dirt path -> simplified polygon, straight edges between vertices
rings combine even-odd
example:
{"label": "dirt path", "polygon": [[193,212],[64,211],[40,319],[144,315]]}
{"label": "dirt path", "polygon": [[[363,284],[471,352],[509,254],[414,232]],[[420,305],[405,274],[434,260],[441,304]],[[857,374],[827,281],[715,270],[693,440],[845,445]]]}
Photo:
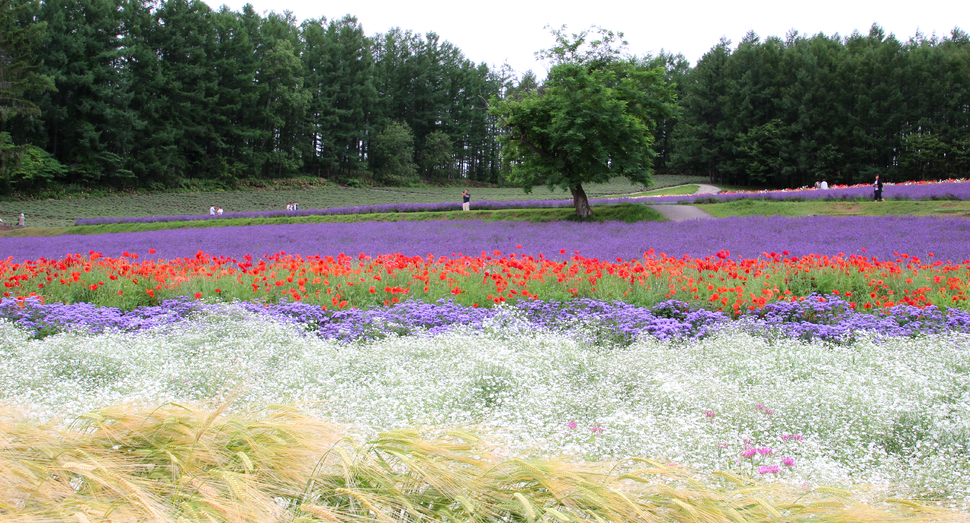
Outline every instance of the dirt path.
{"label": "dirt path", "polygon": [[[669,220],[677,222],[681,221],[703,219],[714,219],[714,216],[696,207],[689,205],[656,204],[658,205],[648,205],[648,207],[658,212]],[[693,194],[716,194],[720,192],[719,188],[715,186],[706,184],[698,184],[698,190]]]}
{"label": "dirt path", "polygon": [[660,204],[656,205],[648,205],[648,207],[656,211],[666,218],[671,221],[677,222],[689,220],[704,219],[714,219],[714,216],[696,207],[688,205],[671,205]]}

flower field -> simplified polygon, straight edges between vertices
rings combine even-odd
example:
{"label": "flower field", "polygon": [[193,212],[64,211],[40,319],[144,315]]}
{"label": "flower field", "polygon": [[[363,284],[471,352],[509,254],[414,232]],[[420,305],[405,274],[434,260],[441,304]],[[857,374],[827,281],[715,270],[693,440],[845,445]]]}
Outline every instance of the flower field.
{"label": "flower field", "polygon": [[[868,309],[905,305],[967,308],[969,222],[931,218],[767,218],[751,217],[703,222],[621,224],[442,222],[288,225],[55,237],[39,243],[31,238],[4,238],[0,243],[11,255],[0,266],[5,298],[37,296],[49,302],[87,302],[127,309],[181,296],[222,300],[301,301],[332,309],[387,305],[407,300],[431,302],[447,297],[463,305],[480,307],[522,300],[563,300],[589,298],[650,306],[671,299],[736,315],[774,302],[805,298],[813,294],[845,298],[851,308]],[[251,253],[276,253],[252,257]]]}
{"label": "flower field", "polygon": [[872,499],[913,498],[966,511],[970,490],[970,316],[970,223],[936,218],[753,218],[667,224],[424,222],[258,226],[43,238],[1,238],[0,381],[3,401],[23,407],[33,422],[72,417],[110,405],[206,402],[238,390],[232,409],[259,411],[282,403],[340,425],[360,442],[387,430],[473,431],[499,446],[506,457],[555,457],[570,461],[610,461],[639,456],[689,470],[708,487],[715,470],[802,489],[833,485],[866,492]]}
{"label": "flower field", "polygon": [[[731,201],[747,199],[754,199],[802,201],[825,200],[835,201],[860,200],[871,200],[873,196],[872,184],[860,184],[851,186],[832,186],[827,191],[808,187],[782,190],[739,192],[728,192],[712,195],[673,196],[657,198],[657,202],[674,203],[672,202],[689,203],[699,200]],[[911,200],[915,201],[936,200],[970,200],[970,185],[965,178],[935,181],[907,182],[895,184],[886,183],[883,195],[886,200]]]}

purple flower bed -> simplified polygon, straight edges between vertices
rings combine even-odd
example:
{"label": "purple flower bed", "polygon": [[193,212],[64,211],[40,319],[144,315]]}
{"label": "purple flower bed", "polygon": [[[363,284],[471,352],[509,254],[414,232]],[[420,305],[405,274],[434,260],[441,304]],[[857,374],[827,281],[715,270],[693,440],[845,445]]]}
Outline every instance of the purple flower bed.
{"label": "purple flower bed", "polygon": [[[735,322],[723,313],[691,308],[683,302],[667,301],[648,309],[620,302],[608,302],[586,299],[567,302],[532,301],[505,308],[468,308],[443,300],[433,303],[407,301],[389,307],[360,310],[329,311],[299,302],[272,304],[246,302],[237,305],[246,310],[288,323],[299,325],[322,338],[346,341],[422,333],[436,334],[461,326],[475,330],[495,328],[515,319],[507,317],[507,310],[521,312],[532,329],[544,329],[586,336],[625,345],[644,335],[664,340],[701,338],[730,326],[761,336],[779,336],[840,342],[849,341],[863,331],[882,336],[911,336],[952,332],[970,332],[970,312],[952,309],[945,312],[933,307],[923,309],[901,305],[877,314],[855,312],[841,298],[813,296],[801,302],[772,303],[760,310],[748,311]],[[97,333],[112,331],[134,332],[192,321],[197,314],[225,309],[227,304],[205,303],[183,298],[166,301],[156,307],[143,307],[127,312],[108,307],[96,307],[86,303],[44,305],[34,299],[22,303],[9,299],[0,299],[0,317],[11,319],[36,338],[73,330]]]}
{"label": "purple flower bed", "polygon": [[[651,198],[650,201],[658,203],[676,203],[689,204],[701,200],[733,201],[746,199],[775,200],[837,201],[870,200],[874,197],[872,186],[856,186],[845,188],[822,190],[767,191],[758,193],[726,193],[711,195],[670,196]],[[885,200],[910,200],[914,201],[935,200],[970,200],[970,182],[951,182],[949,183],[923,184],[901,184],[897,185],[885,184],[883,194]]]}
{"label": "purple flower bed", "polygon": [[199,251],[240,260],[246,254],[261,256],[282,252],[303,255],[369,254],[399,253],[410,256],[449,256],[460,253],[473,257],[498,250],[506,254],[515,252],[561,260],[577,251],[582,257],[606,260],[641,258],[648,249],[671,256],[709,257],[725,249],[733,256],[756,259],[766,253],[788,251],[791,256],[816,255],[862,255],[883,260],[896,260],[896,252],[925,258],[932,252],[937,260],[961,263],[970,259],[970,221],[929,217],[762,217],[754,216],[671,223],[585,223],[563,222],[548,223],[459,221],[435,222],[381,222],[245,226],[94,235],[66,235],[42,238],[30,237],[0,237],[0,258],[17,261],[54,258],[93,251],[115,258],[126,251],[148,258],[149,249],[158,249],[152,259],[174,259],[194,256]]}

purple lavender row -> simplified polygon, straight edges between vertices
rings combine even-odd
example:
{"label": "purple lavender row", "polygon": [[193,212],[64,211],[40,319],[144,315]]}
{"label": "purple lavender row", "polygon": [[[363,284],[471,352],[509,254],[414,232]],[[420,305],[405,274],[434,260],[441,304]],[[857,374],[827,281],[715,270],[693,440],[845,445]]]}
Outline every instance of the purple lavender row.
{"label": "purple lavender row", "polygon": [[752,216],[686,222],[594,223],[556,222],[546,223],[462,221],[410,222],[382,222],[268,225],[170,230],[92,235],[64,235],[44,238],[22,237],[0,237],[0,260],[12,257],[14,261],[60,258],[77,253],[86,255],[90,250],[114,258],[126,251],[147,258],[150,249],[157,249],[151,259],[193,258],[198,251],[239,260],[246,254],[257,256],[283,252],[308,256],[364,253],[370,255],[397,253],[409,256],[451,256],[458,253],[477,257],[483,252],[519,253],[559,260],[569,259],[575,252],[584,257],[605,260],[641,258],[648,249],[674,257],[707,257],[726,249],[733,257],[758,258],[767,253],[788,251],[791,256],[820,255],[860,255],[885,260],[897,260],[896,252],[926,258],[932,252],[936,260],[960,263],[970,259],[970,221],[932,217],[893,216],[817,217]]}
{"label": "purple lavender row", "polygon": [[[525,316],[530,329],[541,329],[585,336],[620,344],[628,344],[640,337],[647,336],[662,340],[699,339],[725,328],[737,328],[759,336],[847,342],[864,332],[887,337],[907,337],[954,332],[970,333],[970,312],[954,309],[943,311],[934,307],[920,308],[900,304],[879,314],[855,312],[846,301],[834,296],[812,296],[804,301],[770,303],[760,310],[748,311],[734,322],[724,313],[692,308],[674,299],[647,309],[624,303],[584,299],[567,302],[537,301],[519,303],[509,308]],[[507,315],[508,308],[470,308],[441,300],[435,303],[408,301],[384,308],[329,311],[299,302],[271,304],[245,302],[236,304],[257,315],[300,326],[322,338],[346,342],[420,333],[434,334],[448,331],[459,326],[476,330],[494,327],[504,321],[515,321]],[[24,303],[9,299],[0,299],[0,317],[9,318],[36,339],[66,331],[82,331],[96,334],[111,331],[137,332],[158,327],[177,327],[205,312],[216,312],[230,305],[206,303],[180,298],[151,307],[143,307],[128,311],[82,303],[72,304],[42,304],[34,299]]]}
{"label": "purple lavender row", "polygon": [[[871,185],[849,187],[824,190],[816,189],[781,191],[770,191],[747,193],[726,193],[702,195],[672,196],[650,198],[650,201],[658,203],[678,203],[689,204],[701,200],[731,201],[749,199],[786,201],[840,201],[869,200],[873,199],[873,189]],[[970,184],[966,181],[954,181],[956,182],[921,184],[884,184],[883,198],[887,200],[904,200],[917,201],[940,200],[970,200]]]}
{"label": "purple lavender row", "polygon": [[[74,225],[94,225],[124,223],[145,223],[213,220],[233,218],[244,218],[248,219],[305,216],[351,215],[356,214],[461,211],[461,204],[457,202],[437,203],[401,203],[290,211],[276,210],[253,212],[231,212],[216,216],[210,215],[185,215],[118,218],[76,219]],[[762,193],[733,193],[727,194],[605,199],[590,199],[592,205],[627,203],[692,203],[697,200],[710,200],[731,201],[741,199],[802,200],[822,200],[841,201],[872,198],[872,188],[867,186],[824,190],[767,191]],[[885,185],[884,198],[888,200],[970,200],[970,183],[961,182],[918,185]],[[564,208],[573,206],[572,200],[558,200],[492,201],[484,200],[474,202],[474,210],[491,210],[537,208]]]}

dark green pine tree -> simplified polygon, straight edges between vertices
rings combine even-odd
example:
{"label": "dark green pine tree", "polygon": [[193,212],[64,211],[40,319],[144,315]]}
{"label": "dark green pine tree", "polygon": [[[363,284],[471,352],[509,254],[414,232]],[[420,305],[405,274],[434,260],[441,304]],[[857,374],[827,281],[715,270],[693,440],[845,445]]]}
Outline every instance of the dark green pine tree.
{"label": "dark green pine tree", "polygon": [[133,59],[127,68],[134,77],[133,88],[136,94],[132,107],[139,112],[144,123],[136,132],[136,145],[132,155],[135,162],[133,168],[143,184],[173,186],[191,178],[208,178],[217,169],[213,159],[217,154],[218,134],[209,111],[218,105],[218,73],[211,60],[215,47],[211,13],[207,5],[198,0],[168,0],[153,9],[143,8],[137,11],[131,33]]}
{"label": "dark green pine tree", "polygon": [[680,101],[681,116],[674,130],[671,163],[674,167],[708,175],[710,183],[731,183],[722,170],[722,163],[730,153],[730,141],[735,136],[723,111],[728,93],[726,70],[731,56],[730,41],[722,38],[720,42],[704,55],[688,75],[683,86],[683,97]]}
{"label": "dark green pine tree", "polygon": [[136,112],[130,110],[133,94],[131,79],[124,71],[130,54],[124,41],[126,34],[124,5],[121,0],[44,0],[37,18],[49,25],[46,37],[38,52],[44,62],[44,72],[54,78],[56,91],[47,94],[40,105],[48,136],[46,142],[47,150],[69,169],[69,182],[90,185],[135,185],[137,181],[129,167],[128,159],[133,146],[134,129],[142,125]]}
{"label": "dark green pine tree", "polygon": [[[691,69],[689,62],[682,54],[675,54],[662,50],[656,57],[645,59],[645,63],[655,67],[662,67],[665,73],[667,83],[672,86],[677,100],[682,100],[685,96],[685,89],[688,75]],[[670,168],[673,144],[673,132],[677,125],[679,114],[674,113],[657,123],[654,133],[654,148],[656,152],[654,167],[655,171],[662,172]]]}
{"label": "dark green pine tree", "polygon": [[40,116],[40,110],[32,95],[51,90],[54,86],[52,78],[42,72],[41,65],[35,54],[36,47],[46,38],[47,23],[36,21],[35,16],[39,5],[38,1],[0,0],[0,123],[19,116]]}
{"label": "dark green pine tree", "polygon": [[252,11],[251,6],[247,5],[248,11],[244,10],[243,22],[249,32],[250,39],[256,44],[254,55],[259,66],[255,78],[259,98],[248,123],[259,132],[254,141],[253,166],[257,176],[275,178],[295,175],[303,166],[303,158],[308,151],[306,112],[309,107],[310,93],[304,88],[303,67],[298,53],[302,46],[292,13],[287,12],[282,15],[270,12],[262,21]]}
{"label": "dark green pine tree", "polygon": [[365,146],[372,133],[372,122],[377,93],[374,83],[375,68],[370,42],[356,18],[348,16],[324,26],[323,20],[305,22],[301,28],[305,47],[302,54],[307,89],[311,96],[310,105],[307,115],[311,134],[311,150],[307,168],[312,171],[350,175],[367,167]]}
{"label": "dark green pine tree", "polygon": [[224,8],[217,13],[213,13],[211,29],[214,42],[209,61],[216,75],[216,102],[207,109],[210,125],[216,130],[215,140],[208,145],[213,178],[230,184],[236,179],[254,176],[254,145],[260,135],[260,130],[251,117],[256,111],[259,101],[259,89],[255,81],[259,64],[255,56],[255,46],[244,24],[243,15]]}
{"label": "dark green pine tree", "polygon": [[783,156],[788,159],[788,168],[796,170],[792,186],[810,185],[823,180],[830,184],[846,182],[842,178],[842,155],[840,147],[845,131],[838,101],[842,87],[838,81],[836,73],[843,50],[839,36],[831,37],[819,34],[807,39],[793,32],[788,37],[782,70],[788,73],[781,95],[780,105],[781,119],[789,125],[789,138],[784,145],[787,150]]}
{"label": "dark green pine tree", "polygon": [[855,33],[845,40],[846,58],[840,65],[840,80],[846,88],[842,98],[842,111],[845,116],[845,126],[852,131],[842,145],[846,161],[845,170],[851,183],[870,182],[876,172],[882,174],[884,179],[891,181],[896,152],[901,146],[900,130],[904,119],[904,101],[901,87],[904,68],[903,45],[892,35],[887,36],[879,26],[874,25],[867,36]]}
{"label": "dark green pine tree", "polygon": [[36,132],[41,126],[37,97],[53,88],[53,79],[42,73],[41,64],[35,52],[36,46],[45,39],[46,23],[36,21],[35,15],[39,6],[36,1],[0,0],[0,191],[8,194],[14,192],[24,193],[43,189],[56,182],[63,173],[63,168],[44,151],[33,142],[43,143],[43,137]]}

